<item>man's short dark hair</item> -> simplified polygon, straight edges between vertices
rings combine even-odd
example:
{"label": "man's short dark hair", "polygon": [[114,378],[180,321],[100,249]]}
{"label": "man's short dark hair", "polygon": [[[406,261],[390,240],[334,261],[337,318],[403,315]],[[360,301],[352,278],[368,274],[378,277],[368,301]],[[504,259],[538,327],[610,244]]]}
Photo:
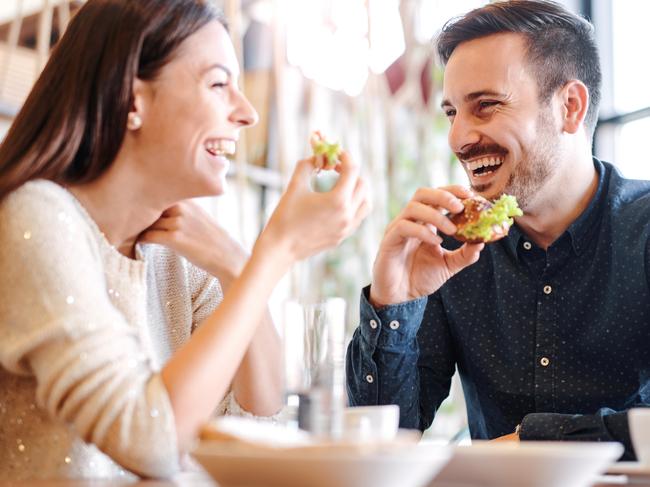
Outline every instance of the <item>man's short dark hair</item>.
{"label": "man's short dark hair", "polygon": [[596,124],[601,94],[601,82],[602,78],[598,50],[595,42],[593,25],[585,19],[570,12],[556,2],[537,0],[512,0],[490,4],[447,22],[437,40],[437,48],[441,61],[446,64],[456,47],[464,42],[499,33],[522,33],[527,39],[527,59],[532,69],[532,73],[538,83],[540,100],[547,101],[553,93],[571,79],[578,79],[587,86],[590,97],[585,123],[592,136]]}

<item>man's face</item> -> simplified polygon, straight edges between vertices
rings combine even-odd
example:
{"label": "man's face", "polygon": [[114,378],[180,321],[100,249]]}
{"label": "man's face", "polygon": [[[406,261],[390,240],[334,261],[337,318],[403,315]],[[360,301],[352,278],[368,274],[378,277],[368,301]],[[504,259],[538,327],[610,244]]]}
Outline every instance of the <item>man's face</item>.
{"label": "man's face", "polygon": [[524,38],[521,34],[506,33],[493,35],[462,43],[455,49],[445,69],[442,107],[451,123],[448,139],[450,146],[461,162],[468,176],[473,190],[489,199],[493,199],[504,193],[515,194],[523,210],[530,207],[556,167],[558,159],[551,155],[561,133],[549,102],[539,103],[538,88],[525,59],[526,47]]}

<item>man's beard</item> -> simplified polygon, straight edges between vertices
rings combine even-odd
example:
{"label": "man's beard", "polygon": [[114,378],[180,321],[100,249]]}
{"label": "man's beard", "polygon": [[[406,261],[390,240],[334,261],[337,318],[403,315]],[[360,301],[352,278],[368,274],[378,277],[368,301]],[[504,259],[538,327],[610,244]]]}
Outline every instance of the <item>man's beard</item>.
{"label": "man's beard", "polygon": [[[538,135],[535,140],[535,144],[523,151],[521,159],[511,174],[503,191],[498,194],[485,196],[489,199],[496,199],[502,194],[515,195],[520,208],[525,211],[529,208],[539,190],[547,183],[557,166],[557,146],[555,142],[557,137],[550,109],[544,109],[539,115],[537,123],[537,131]],[[471,185],[475,192],[484,194],[489,190],[490,184],[482,185]],[[496,152],[492,146],[491,151]],[[505,153],[505,149],[500,149]]]}

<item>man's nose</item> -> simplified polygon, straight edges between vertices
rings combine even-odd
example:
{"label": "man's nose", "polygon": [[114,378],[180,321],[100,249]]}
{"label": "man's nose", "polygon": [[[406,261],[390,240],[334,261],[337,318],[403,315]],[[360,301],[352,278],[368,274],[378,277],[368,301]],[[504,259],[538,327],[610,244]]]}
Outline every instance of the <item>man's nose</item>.
{"label": "man's nose", "polygon": [[468,148],[480,141],[480,135],[475,125],[469,117],[457,113],[451,124],[448,136],[448,142],[453,152],[458,153],[464,152]]}

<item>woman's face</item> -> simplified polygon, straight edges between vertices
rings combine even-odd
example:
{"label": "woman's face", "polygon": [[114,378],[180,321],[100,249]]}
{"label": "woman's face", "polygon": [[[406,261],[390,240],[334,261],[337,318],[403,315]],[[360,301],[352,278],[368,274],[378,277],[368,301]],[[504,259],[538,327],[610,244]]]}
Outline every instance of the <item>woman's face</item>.
{"label": "woman's face", "polygon": [[134,88],[135,106],[144,121],[140,130],[129,131],[138,167],[151,182],[148,190],[155,191],[163,199],[178,200],[196,196],[217,195],[223,193],[226,183],[225,177],[229,166],[228,156],[234,153],[240,130],[257,122],[257,113],[238,87],[239,66],[229,35],[219,21],[212,21],[185,40],[169,63],[163,67],[154,81],[136,81]]}

